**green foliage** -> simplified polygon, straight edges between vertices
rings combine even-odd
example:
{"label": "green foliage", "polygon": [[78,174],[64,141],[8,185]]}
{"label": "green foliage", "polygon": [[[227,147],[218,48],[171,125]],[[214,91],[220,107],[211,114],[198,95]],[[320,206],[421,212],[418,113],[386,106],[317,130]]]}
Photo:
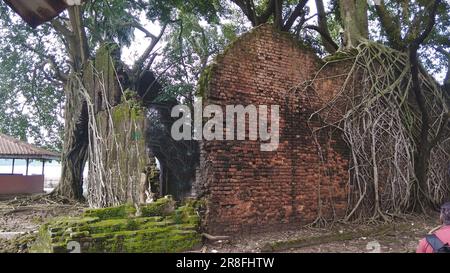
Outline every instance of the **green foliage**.
{"label": "green foliage", "polygon": [[211,23],[219,23],[219,13],[223,10],[221,5],[220,0],[167,0],[163,1],[159,0],[150,0],[148,6],[147,15],[150,20],[160,20],[163,22],[167,22],[177,20],[180,14],[190,14],[197,18],[198,20],[203,19]]}
{"label": "green foliage", "polygon": [[[201,74],[216,55],[220,53],[231,41],[251,27],[248,19],[242,10],[230,0],[139,0],[135,1],[115,0],[95,0],[86,2],[83,6],[83,23],[86,30],[91,57],[102,43],[117,44],[116,52],[135,44],[137,28],[146,26],[150,21],[160,25],[169,24],[158,52],[152,53],[159,55],[150,69],[155,71],[164,87],[164,93],[156,100],[161,101],[175,99],[185,103],[192,103],[195,91]],[[70,53],[66,48],[68,41],[48,23],[34,29],[30,28],[1,0],[0,8],[0,76],[0,131],[21,139],[30,141],[60,151],[63,131],[64,101],[64,85],[54,68],[58,66],[60,74],[67,74],[71,69]],[[436,26],[419,52],[422,61],[427,69],[434,75],[442,78],[448,66],[449,40],[449,13],[450,5],[448,1],[443,1],[438,10]],[[427,18],[430,1],[385,0],[386,8],[392,15],[406,41],[411,39],[424,28]],[[299,40],[317,50],[322,57],[326,54],[321,43],[320,35],[314,30],[303,27],[314,22],[300,19],[315,18],[306,5],[300,18],[295,21],[290,30]],[[338,0],[330,0],[327,9],[327,24],[333,40],[339,44],[339,31],[341,22]],[[374,9],[373,5],[369,5],[370,31],[370,39],[387,44],[386,32],[380,31],[380,21]],[[283,0],[283,18],[287,19],[299,2],[298,0]],[[268,8],[269,0],[254,0],[255,10],[259,16]],[[54,20],[66,25],[68,15],[66,11]],[[272,14],[268,22],[274,22]],[[314,1],[309,1],[309,5],[314,5]]]}
{"label": "green foliage", "polygon": [[33,30],[21,22],[2,1],[0,7],[0,35],[2,39],[0,47],[0,132],[16,137],[22,140],[29,141],[53,150],[61,150],[61,136],[63,128],[62,117],[62,105],[64,101],[63,85],[54,79],[54,73],[45,53],[51,51],[57,64],[63,62],[64,58],[59,49],[51,46],[48,42],[49,36],[55,34],[49,27],[42,27],[37,30]]}
{"label": "green foliage", "polygon": [[88,30],[89,41],[92,47],[94,47],[99,43],[110,42],[114,42],[123,46],[130,46],[134,37],[134,24],[138,23],[139,16],[144,8],[135,1],[109,0],[96,1],[87,1],[85,6],[84,19],[85,25]]}
{"label": "green foliage", "polygon": [[226,45],[235,39],[240,30],[238,26],[233,23],[227,23],[219,25],[211,24],[201,24],[195,16],[191,14],[180,13],[178,22],[171,26],[170,31],[165,39],[166,45],[164,50],[165,54],[165,59],[154,68],[159,71],[165,71],[161,79],[164,86],[164,92],[157,100],[177,99],[187,103],[192,103],[192,98],[201,74],[214,57],[225,48]]}
{"label": "green foliage", "polygon": [[[450,49],[450,15],[448,11],[450,10],[450,2],[446,1],[442,1],[438,7],[435,26],[419,51],[419,55],[420,59],[429,73],[439,80],[442,80],[448,68],[448,64]],[[424,31],[429,19],[430,5],[435,1],[414,1],[392,0],[386,0],[384,1],[387,12],[391,15],[395,25],[399,27],[402,42],[407,45]],[[374,6],[369,8],[370,32],[370,38],[374,40],[390,46],[393,44],[388,41],[386,34],[380,25],[380,20],[375,10]]]}

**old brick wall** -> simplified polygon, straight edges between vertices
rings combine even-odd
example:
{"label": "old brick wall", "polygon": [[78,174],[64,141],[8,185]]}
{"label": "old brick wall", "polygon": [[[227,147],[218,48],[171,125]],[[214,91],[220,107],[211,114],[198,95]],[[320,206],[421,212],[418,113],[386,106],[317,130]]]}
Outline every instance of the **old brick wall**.
{"label": "old brick wall", "polygon": [[[322,130],[314,136],[311,131],[324,125],[318,118],[308,121],[311,114],[321,107],[336,89],[336,82],[324,82],[312,88],[306,88],[306,81],[312,78],[323,63],[313,52],[297,43],[288,34],[275,31],[270,25],[263,25],[244,35],[229,47],[210,67],[202,77],[200,90],[205,104],[228,105],[280,105],[280,143],[278,149],[272,152],[260,151],[260,141],[202,141],[201,146],[201,156],[194,189],[197,196],[205,198],[207,202],[203,225],[210,232],[216,234],[228,234],[238,232],[252,232],[297,226],[313,221],[321,212],[325,218],[342,215],[345,211],[347,203],[348,163],[348,154],[346,145],[341,139],[339,133],[326,129]],[[318,149],[317,141],[323,149]]]}

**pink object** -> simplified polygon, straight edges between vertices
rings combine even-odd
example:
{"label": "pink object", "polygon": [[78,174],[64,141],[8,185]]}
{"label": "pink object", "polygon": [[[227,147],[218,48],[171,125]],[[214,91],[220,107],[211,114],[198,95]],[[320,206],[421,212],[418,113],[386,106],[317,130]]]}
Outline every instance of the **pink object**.
{"label": "pink object", "polygon": [[6,175],[0,174],[0,195],[22,194],[26,194],[43,193],[44,191],[44,175],[38,175],[26,176],[18,174],[12,175]]}
{"label": "pink object", "polygon": [[[434,233],[444,244],[446,243],[450,243],[450,225],[446,225],[441,228]],[[416,253],[433,253],[433,249],[432,248],[426,240],[425,238],[421,240],[420,240],[419,244],[417,248]]]}

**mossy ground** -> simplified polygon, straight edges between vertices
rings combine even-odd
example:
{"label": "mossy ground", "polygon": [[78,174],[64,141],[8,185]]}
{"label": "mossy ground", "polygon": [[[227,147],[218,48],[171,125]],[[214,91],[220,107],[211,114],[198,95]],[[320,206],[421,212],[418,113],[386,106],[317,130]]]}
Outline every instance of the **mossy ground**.
{"label": "mossy ground", "polygon": [[83,253],[96,252],[179,252],[191,249],[201,244],[201,236],[197,231],[199,224],[199,218],[196,207],[196,203],[190,202],[175,209],[175,202],[169,197],[159,198],[156,202],[146,205],[142,205],[137,208],[131,205],[123,205],[116,207],[86,210],[81,217],[75,217],[59,218],[41,226],[37,240],[31,248],[31,252],[69,252],[68,245],[71,241],[79,244]]}

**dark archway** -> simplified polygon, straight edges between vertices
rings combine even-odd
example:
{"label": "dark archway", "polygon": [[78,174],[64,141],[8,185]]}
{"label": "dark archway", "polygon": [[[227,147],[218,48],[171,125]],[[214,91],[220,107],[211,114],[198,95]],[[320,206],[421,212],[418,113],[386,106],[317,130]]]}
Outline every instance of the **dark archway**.
{"label": "dark archway", "polygon": [[153,156],[157,158],[160,164],[160,185],[158,194],[162,196],[167,195],[172,195],[176,200],[181,200],[190,194],[196,167],[199,161],[199,153],[198,142],[185,140],[179,141],[174,140],[171,136],[171,128],[176,119],[171,117],[171,110],[179,102],[175,99],[161,101],[157,100],[163,89],[152,72],[146,70],[141,76],[135,89],[142,100],[144,105],[147,109],[147,124],[146,133],[147,145],[149,152],[149,156]]}

